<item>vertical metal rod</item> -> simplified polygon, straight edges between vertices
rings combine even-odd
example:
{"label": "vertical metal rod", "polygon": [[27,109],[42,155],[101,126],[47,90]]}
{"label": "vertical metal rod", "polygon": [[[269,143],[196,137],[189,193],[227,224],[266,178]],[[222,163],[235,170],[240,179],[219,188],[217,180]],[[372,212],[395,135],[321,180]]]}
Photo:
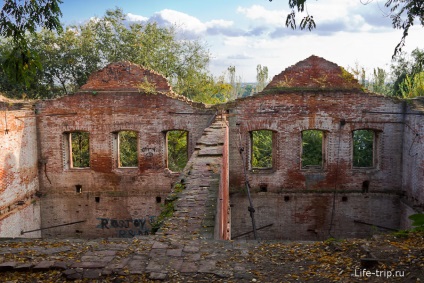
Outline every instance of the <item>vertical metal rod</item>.
{"label": "vertical metal rod", "polygon": [[254,215],[255,209],[254,209],[252,200],[250,192],[250,185],[247,176],[246,165],[245,165],[243,153],[244,149],[242,146],[242,141],[241,137],[240,128],[239,129],[239,152],[241,156],[244,171],[245,183],[247,193],[249,201],[249,205],[248,210],[249,211],[252,222],[252,226],[255,240],[257,240],[258,239],[257,232]]}

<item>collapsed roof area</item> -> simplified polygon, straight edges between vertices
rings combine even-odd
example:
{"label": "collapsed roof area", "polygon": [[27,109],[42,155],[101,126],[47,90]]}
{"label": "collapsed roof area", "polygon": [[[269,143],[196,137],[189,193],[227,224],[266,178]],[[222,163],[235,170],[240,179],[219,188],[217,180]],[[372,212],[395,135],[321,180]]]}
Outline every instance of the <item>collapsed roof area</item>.
{"label": "collapsed roof area", "polygon": [[[52,100],[37,101],[32,103],[0,99],[0,197],[0,237],[129,237],[151,233],[161,221],[161,233],[222,239],[253,238],[250,213],[254,205],[257,232],[262,239],[314,240],[329,237],[363,237],[374,233],[375,229],[388,230],[409,227],[408,215],[422,211],[424,207],[424,102],[422,98],[406,101],[365,92],[351,74],[335,64],[317,56],[311,56],[278,74],[261,93],[214,107],[193,102],[173,92],[165,78],[159,74],[128,62],[114,63],[91,75],[89,81],[75,94]],[[174,212],[163,220],[164,207],[173,202]]]}

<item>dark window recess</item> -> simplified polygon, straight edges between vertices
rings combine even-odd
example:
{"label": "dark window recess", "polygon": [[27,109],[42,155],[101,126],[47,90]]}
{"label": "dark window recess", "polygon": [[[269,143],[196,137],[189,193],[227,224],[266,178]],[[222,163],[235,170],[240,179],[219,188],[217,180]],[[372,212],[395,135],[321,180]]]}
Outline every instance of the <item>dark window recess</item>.
{"label": "dark window recess", "polygon": [[156,198],[156,203],[161,203],[161,198],[162,197],[158,196]]}
{"label": "dark window recess", "polygon": [[290,198],[289,196],[284,196],[284,201],[287,202],[291,199]]}
{"label": "dark window recess", "polygon": [[263,192],[267,192],[267,186],[269,185],[265,184],[260,184],[260,191]]}
{"label": "dark window recess", "polygon": [[342,198],[342,202],[347,202],[348,198],[347,196],[343,196]]}
{"label": "dark window recess", "polygon": [[98,197],[95,197],[95,202],[98,203],[100,202],[100,197],[96,196]]}
{"label": "dark window recess", "polygon": [[362,193],[368,193],[369,189],[370,181],[366,180],[364,182],[363,180],[362,187]]}
{"label": "dark window recess", "polygon": [[272,157],[273,147],[273,132],[270,130],[258,130],[251,132],[251,164],[252,168],[265,169],[269,169],[273,167],[273,161]]}
{"label": "dark window recess", "polygon": [[75,185],[76,191],[76,193],[82,193],[82,185]]}

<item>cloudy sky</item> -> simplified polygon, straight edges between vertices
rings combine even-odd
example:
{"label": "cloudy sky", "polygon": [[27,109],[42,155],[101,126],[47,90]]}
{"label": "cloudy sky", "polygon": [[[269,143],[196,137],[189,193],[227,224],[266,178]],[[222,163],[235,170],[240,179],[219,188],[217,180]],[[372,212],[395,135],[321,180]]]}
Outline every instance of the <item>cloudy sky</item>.
{"label": "cloudy sky", "polygon": [[[318,27],[311,32],[285,28],[285,20],[289,10],[287,0],[225,0],[75,0],[63,0],[61,7],[63,14],[62,22],[67,25],[81,23],[92,17],[102,17],[107,9],[122,8],[129,21],[154,21],[162,25],[177,25],[183,37],[197,39],[206,45],[211,54],[210,72],[219,77],[229,66],[235,66],[237,75],[245,82],[256,82],[256,65],[268,66],[270,79],[291,65],[312,55],[317,55],[346,68],[357,65],[364,66],[370,74],[375,67],[381,67],[388,70],[394,49],[401,38],[402,31],[392,29],[388,11],[384,6],[385,0],[308,0],[307,8],[308,14],[313,15]],[[424,28],[417,24],[410,31],[404,50],[409,52],[418,47],[424,49]]]}

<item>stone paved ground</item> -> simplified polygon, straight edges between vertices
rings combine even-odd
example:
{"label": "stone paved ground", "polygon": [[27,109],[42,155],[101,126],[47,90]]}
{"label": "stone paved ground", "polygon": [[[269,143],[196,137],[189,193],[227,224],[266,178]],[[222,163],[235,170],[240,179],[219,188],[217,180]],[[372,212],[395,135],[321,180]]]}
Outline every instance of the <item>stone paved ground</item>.
{"label": "stone paved ground", "polygon": [[[377,236],[372,239],[314,242],[293,242],[219,241],[203,239],[176,239],[160,236],[146,236],[130,239],[109,239],[83,240],[79,239],[59,240],[27,240],[21,239],[0,241],[0,264],[1,282],[63,282],[74,279],[78,282],[151,282],[155,281],[174,282],[362,282],[366,279],[370,282],[424,282],[424,234],[414,234],[406,238],[401,238],[390,235]],[[377,258],[377,266],[361,267],[361,260],[364,256]],[[374,275],[367,278],[362,268],[372,271],[380,271],[380,276]],[[387,279],[388,272],[392,272],[392,276]],[[374,263],[366,260],[363,264]]]}
{"label": "stone paved ground", "polygon": [[212,125],[206,129],[201,137],[196,144],[195,151],[190,158],[181,176],[183,180],[185,188],[179,195],[174,207],[174,213],[172,217],[165,222],[158,234],[162,235],[171,236],[175,238],[189,239],[194,238],[214,239],[215,216],[222,158],[225,126],[225,122],[219,115]]}

